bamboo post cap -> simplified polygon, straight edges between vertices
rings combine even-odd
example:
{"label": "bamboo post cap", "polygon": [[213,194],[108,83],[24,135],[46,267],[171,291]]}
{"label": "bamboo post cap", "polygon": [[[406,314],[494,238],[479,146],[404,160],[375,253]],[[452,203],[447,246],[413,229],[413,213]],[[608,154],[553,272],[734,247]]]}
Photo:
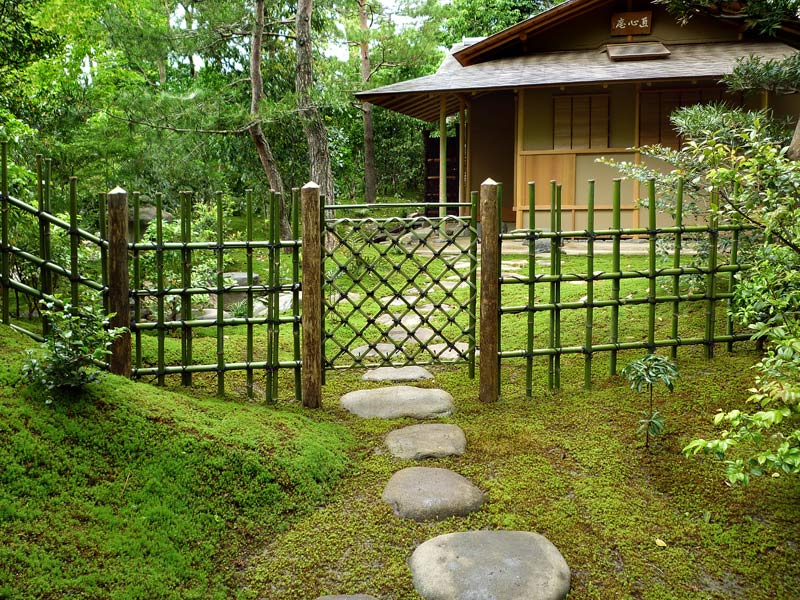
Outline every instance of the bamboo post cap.
{"label": "bamboo post cap", "polygon": [[127,194],[126,190],[118,186],[112,190],[107,194],[110,195],[116,195]]}
{"label": "bamboo post cap", "polygon": [[481,185],[497,185],[497,182],[491,178],[487,178]]}
{"label": "bamboo post cap", "polygon": [[305,184],[302,188],[303,189],[318,189],[321,187],[316,182],[310,181],[309,182]]}

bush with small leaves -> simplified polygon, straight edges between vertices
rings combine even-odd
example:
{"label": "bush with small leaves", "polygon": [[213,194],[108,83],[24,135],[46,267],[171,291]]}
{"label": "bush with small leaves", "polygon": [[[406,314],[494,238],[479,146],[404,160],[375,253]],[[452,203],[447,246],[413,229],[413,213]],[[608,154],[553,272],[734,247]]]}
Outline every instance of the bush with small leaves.
{"label": "bush with small leaves", "polygon": [[106,328],[106,315],[92,306],[87,306],[75,308],[66,303],[60,310],[54,302],[44,303],[42,313],[49,323],[49,333],[39,349],[28,351],[28,359],[23,366],[23,377],[33,385],[46,393],[48,403],[53,402],[53,392],[60,391],[80,390],[90,383],[97,380],[100,372],[99,365],[105,362],[111,343],[124,332],[125,328]]}
{"label": "bush with small leaves", "polygon": [[674,388],[674,383],[678,376],[678,369],[676,364],[666,357],[653,354],[649,354],[641,359],[631,362],[623,369],[622,374],[629,382],[632,389],[641,392],[646,386],[649,393],[649,411],[643,411],[644,418],[639,421],[638,434],[645,433],[646,445],[648,449],[650,436],[659,436],[665,431],[665,420],[662,414],[653,408],[653,387],[661,381],[671,393]]}

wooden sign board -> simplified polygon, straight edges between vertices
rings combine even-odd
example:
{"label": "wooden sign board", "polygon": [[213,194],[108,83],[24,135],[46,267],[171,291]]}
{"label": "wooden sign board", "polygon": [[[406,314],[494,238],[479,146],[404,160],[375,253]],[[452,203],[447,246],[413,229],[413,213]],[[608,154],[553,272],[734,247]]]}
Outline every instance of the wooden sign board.
{"label": "wooden sign board", "polygon": [[652,11],[642,11],[640,12],[631,12],[617,13],[612,15],[611,26],[611,35],[645,35],[651,33],[652,15]]}

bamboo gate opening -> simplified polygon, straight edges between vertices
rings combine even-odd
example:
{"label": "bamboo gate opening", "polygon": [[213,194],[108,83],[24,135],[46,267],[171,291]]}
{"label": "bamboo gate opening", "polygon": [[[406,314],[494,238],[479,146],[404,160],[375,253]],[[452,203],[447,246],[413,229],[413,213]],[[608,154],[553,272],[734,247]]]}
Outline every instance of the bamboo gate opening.
{"label": "bamboo gate opening", "polygon": [[[130,336],[116,342],[107,366],[112,372],[165,384],[167,376],[179,377],[183,385],[192,385],[194,373],[214,375],[218,396],[226,394],[226,373],[244,372],[244,392],[252,398],[257,387],[256,376],[263,377],[264,397],[272,403],[279,397],[279,370],[294,371],[294,397],[308,407],[320,406],[326,369],[336,366],[326,355],[326,341],[332,343],[338,326],[325,321],[337,310],[336,299],[326,298],[326,289],[345,296],[349,291],[338,283],[341,273],[326,274],[326,260],[346,271],[349,262],[339,262],[325,245],[346,220],[347,230],[337,241],[354,256],[371,246],[369,239],[346,243],[356,230],[377,224],[373,217],[332,219],[315,183],[293,192],[289,205],[293,240],[279,239],[280,197],[271,193],[259,204],[250,191],[245,196],[245,240],[234,239],[224,230],[223,194],[213,196],[216,224],[214,240],[192,241],[193,193],[184,191],[178,198],[180,229],[177,241],[167,241],[164,231],[164,196],[155,194],[155,232],[146,240],[140,228],[141,195],[118,189],[79,202],[75,177],[70,179],[68,189],[69,222],[51,214],[50,162],[37,157],[36,207],[8,194],[7,144],[3,143],[0,263],[2,322],[40,341],[47,335],[47,322],[38,330],[20,317],[20,297],[68,304],[99,303],[114,315],[113,325],[130,326]],[[616,374],[618,353],[623,350],[668,348],[675,357],[680,346],[701,345],[710,359],[716,346],[750,339],[746,332],[737,332],[729,315],[720,332],[716,313],[730,305],[735,274],[745,266],[739,263],[740,237],[749,228],[740,223],[720,223],[713,204],[706,225],[683,225],[683,189],[678,187],[675,224],[657,228],[655,185],[648,186],[648,227],[627,229],[620,226],[620,180],[614,183],[611,229],[594,229],[594,181],[587,187],[588,222],[585,231],[562,231],[559,184],[550,182],[551,229],[500,233],[501,184],[488,180],[472,195],[467,214],[451,219],[457,226],[453,238],[467,240],[458,247],[468,271],[456,275],[456,265],[432,246],[430,258],[399,258],[383,246],[374,252],[393,272],[405,265],[432,280],[428,289],[442,289],[448,302],[457,300],[436,277],[447,272],[468,290],[461,300],[464,322],[449,314],[435,333],[450,336],[445,345],[454,350],[459,339],[467,346],[453,357],[468,363],[471,377],[480,346],[480,398],[489,401],[499,398],[501,363],[520,363],[526,372],[525,395],[533,396],[533,364],[537,356],[547,360],[548,388],[560,389],[562,356],[583,355],[585,387],[591,387],[597,353],[608,354],[608,375]],[[384,310],[414,282],[413,275],[394,285],[381,275],[378,284],[359,282],[358,275],[348,275],[373,303],[387,284],[391,293],[377,304]],[[647,239],[647,269],[622,269],[621,241],[636,235]],[[503,243],[527,242],[524,275],[503,273]],[[416,351],[378,355],[380,364],[443,362],[422,352],[428,349],[424,341]],[[681,330],[681,306],[699,302],[705,313],[703,332]],[[572,266],[564,273],[563,241],[585,243],[585,271]],[[245,282],[233,283],[224,277],[226,253],[244,251]],[[706,264],[686,264],[686,241],[690,237],[707,241]],[[214,255],[214,274],[201,282],[194,275],[198,255]],[[354,335],[361,338],[377,318],[356,302],[354,312],[339,313],[345,322],[352,313],[366,322]],[[647,322],[644,336],[627,340],[619,325],[634,318]],[[216,295],[214,314],[192,314],[193,298]],[[92,203],[99,213],[96,234],[79,227],[79,213],[87,213]],[[623,282],[647,280],[646,297],[621,296]],[[609,270],[597,271],[596,243],[611,243]],[[658,265],[657,241],[667,238],[675,245],[668,264]],[[245,295],[238,317],[225,314],[225,297],[236,293]],[[26,220],[38,229],[34,246],[24,244],[16,230]],[[227,343],[226,332],[235,326],[245,329],[245,349]],[[354,366],[365,365],[339,340],[331,347]],[[562,299],[566,284],[585,285],[585,295],[578,300]],[[262,204],[266,233],[256,240],[255,205]],[[256,280],[254,252],[264,254],[265,280]],[[608,311],[608,334],[595,328],[597,311]],[[686,277],[702,278],[702,293],[684,289]],[[431,320],[404,299],[403,314]],[[176,282],[165,281],[166,263],[177,263]],[[500,334],[524,331],[524,342],[514,348],[514,337]],[[480,200],[480,264],[478,268],[477,209]],[[173,336],[180,339],[180,352],[169,352]],[[132,211],[132,241],[128,239],[128,209]],[[153,265],[155,276],[145,277],[144,263]],[[403,216],[378,225],[409,223]],[[529,184],[530,203],[535,204],[536,185]],[[212,337],[216,347],[197,347]],[[446,215],[432,227],[445,229]],[[365,272],[373,277],[376,268],[366,263]],[[213,331],[212,336],[196,337],[200,330]],[[377,340],[369,338],[366,346],[376,350]],[[719,253],[722,237],[730,251]],[[12,291],[17,312],[12,321]],[[52,241],[59,237],[66,251]],[[536,246],[548,242],[546,252]],[[263,310],[255,311],[257,297]]]}

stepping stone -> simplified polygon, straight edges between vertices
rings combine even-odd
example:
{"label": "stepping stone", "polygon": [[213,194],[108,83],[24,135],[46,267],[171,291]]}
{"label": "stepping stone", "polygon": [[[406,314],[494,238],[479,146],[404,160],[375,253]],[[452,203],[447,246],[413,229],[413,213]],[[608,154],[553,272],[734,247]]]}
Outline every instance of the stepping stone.
{"label": "stepping stone", "polygon": [[428,328],[423,328],[413,329],[410,331],[401,327],[390,329],[387,335],[393,342],[420,343],[424,343],[430,340],[435,336],[434,331]]}
{"label": "stepping stone", "polygon": [[421,317],[417,314],[409,313],[401,317],[396,316],[388,313],[385,313],[376,319],[377,324],[386,326],[402,325],[409,329],[413,329],[421,325],[422,321]]}
{"label": "stepping stone", "polygon": [[418,381],[428,379],[433,379],[433,375],[427,370],[418,366],[405,366],[403,367],[381,367],[367,371],[362,377],[362,381],[370,381],[385,382],[383,381],[397,382]]}
{"label": "stepping stone", "polygon": [[452,267],[459,270],[468,269],[472,266],[470,261],[457,261]]}
{"label": "stepping stone", "polygon": [[419,419],[435,418],[451,415],[455,410],[452,395],[440,389],[428,389],[411,386],[392,386],[383,388],[350,392],[342,396],[340,400],[340,406],[350,412],[364,418],[380,418],[389,419],[407,417]]}
{"label": "stepping stone", "polygon": [[[226,285],[243,286],[248,286],[248,276],[246,272],[226,272],[222,274],[226,281]],[[233,305],[246,299],[248,294],[245,292],[227,292],[223,294],[223,305],[226,309]],[[260,278],[258,274],[252,273],[252,285],[259,285]],[[209,296],[212,302],[216,303],[218,297],[217,294],[210,294]]]}
{"label": "stepping stone", "polygon": [[[427,350],[434,359],[445,361],[455,361],[466,356],[469,346],[466,342],[457,342],[453,345],[455,349],[444,343],[433,344],[428,346]],[[476,357],[481,353],[476,349]]]}
{"label": "stepping stone", "polygon": [[379,358],[386,359],[390,358],[396,354],[400,354],[401,350],[397,348],[394,344],[386,343],[378,343],[372,347],[369,345],[363,345],[355,348],[350,352],[357,358]]}
{"label": "stepping stone", "polygon": [[441,312],[445,313],[453,311],[454,307],[450,305],[446,304],[435,305],[433,304],[426,304],[424,305],[418,306],[415,308],[415,312],[421,315],[429,315],[436,312]]}
{"label": "stepping stone", "polygon": [[410,467],[396,472],[389,480],[382,495],[382,500],[391,507],[396,517],[411,519],[417,521],[438,521],[454,516],[465,516],[479,509],[485,501],[484,493],[463,476],[447,469],[423,467]]}
{"label": "stepping stone", "polygon": [[[206,308],[198,311],[193,311],[193,318],[199,320],[217,320],[217,308]],[[231,318],[231,313],[227,311],[223,311],[223,318],[227,319]]]}
{"label": "stepping stone", "polygon": [[415,589],[424,600],[460,600],[470,598],[485,600],[560,600],[566,598],[570,585],[570,570],[563,557],[551,542],[539,534],[519,531],[469,531],[438,536],[418,546],[409,561]]}
{"label": "stepping stone", "polygon": [[391,454],[398,458],[405,459],[420,460],[428,458],[440,458],[455,455],[461,455],[465,451],[466,441],[465,435],[459,426],[448,424],[420,424],[406,427],[389,432],[385,438],[385,443]]}
{"label": "stepping stone", "polygon": [[317,600],[377,600],[376,598],[370,595],[360,594],[353,595],[327,595],[317,598]]}

